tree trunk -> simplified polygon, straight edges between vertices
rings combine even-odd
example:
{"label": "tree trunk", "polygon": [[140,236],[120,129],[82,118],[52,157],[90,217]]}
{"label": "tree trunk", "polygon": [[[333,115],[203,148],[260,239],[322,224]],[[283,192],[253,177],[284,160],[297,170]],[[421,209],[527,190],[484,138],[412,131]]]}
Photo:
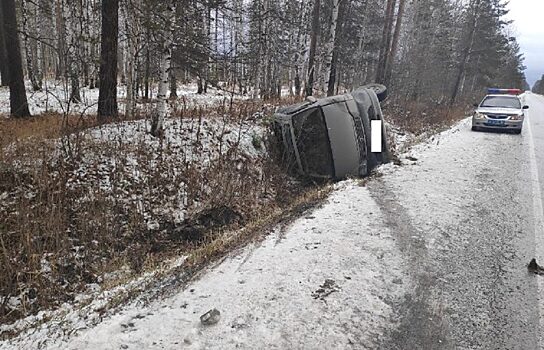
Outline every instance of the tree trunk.
{"label": "tree trunk", "polygon": [[170,85],[170,94],[169,98],[171,99],[175,99],[178,97],[177,92],[177,78],[174,69],[169,69]]}
{"label": "tree trunk", "polygon": [[395,30],[393,36],[391,47],[388,54],[386,61],[385,78],[383,83],[388,84],[391,78],[392,71],[393,65],[398,48],[398,46],[404,13],[405,5],[405,0],[400,0],[399,5],[395,27]]}
{"label": "tree trunk", "polygon": [[379,58],[377,70],[376,75],[376,82],[383,83],[385,79],[385,71],[387,56],[390,49],[391,29],[392,31],[393,20],[396,0],[387,0],[384,25],[382,35],[382,40],[380,48]]}
{"label": "tree trunk", "polygon": [[331,69],[328,84],[326,87],[327,96],[331,96],[338,93],[338,86],[335,93],[335,86],[337,82],[338,72],[339,72],[338,65],[339,54],[340,46],[340,39],[344,36],[345,28],[345,19],[346,15],[350,12],[351,8],[352,0],[341,0],[340,2],[338,18],[338,33],[335,39],[334,47],[331,64]]}
{"label": "tree trunk", "polygon": [[137,93],[135,86],[135,81],[137,83],[137,79],[135,79],[135,61],[137,60],[136,43],[133,42],[135,39],[131,32],[131,24],[134,25],[134,23],[129,15],[130,11],[135,9],[131,7],[129,8],[130,4],[127,3],[123,4],[123,10],[126,38],[126,50],[127,76],[126,93],[125,118],[129,118],[133,116],[135,108],[135,91]]}
{"label": "tree trunk", "polygon": [[66,61],[66,57],[67,53],[65,47],[66,42],[65,39],[65,24],[64,19],[62,14],[64,5],[62,0],[55,0],[55,20],[54,20],[56,32],[57,40],[57,53],[58,57],[56,73],[57,80],[65,76]]}
{"label": "tree trunk", "polygon": [[158,101],[157,110],[153,115],[150,133],[156,137],[161,137],[163,134],[163,126],[167,111],[168,100],[167,93],[169,82],[169,74],[171,66],[172,50],[174,27],[174,17],[176,0],[171,0],[167,7],[165,16],[166,20],[166,32],[161,47],[161,59],[159,73],[160,74],[159,81]]}
{"label": "tree trunk", "polygon": [[5,41],[4,27],[3,16],[2,5],[0,5],[0,80],[1,78],[0,86],[8,86],[9,82],[9,77],[8,62]]}
{"label": "tree trunk", "polygon": [[63,23],[65,23],[65,31],[63,34],[67,39],[66,61],[67,65],[66,67],[71,89],[69,101],[75,103],[80,103],[82,102],[80,90],[80,63],[79,46],[80,44],[79,39],[82,29],[78,19],[79,15],[79,2],[64,0],[61,7]]}
{"label": "tree trunk", "polygon": [[23,40],[23,44],[25,52],[26,63],[27,69],[27,75],[31,82],[33,90],[37,91],[41,90],[41,86],[38,82],[35,70],[36,66],[34,62],[34,57],[31,45],[31,39],[29,39],[29,36],[36,37],[36,32],[33,23],[29,25],[29,10],[28,5],[33,6],[28,0],[24,0],[21,2],[22,12],[22,20]]}
{"label": "tree trunk", "polygon": [[146,46],[145,68],[144,81],[144,97],[145,101],[150,99],[150,93],[149,95],[150,89],[150,51],[149,46],[150,40],[149,42],[150,37],[149,30],[148,31],[148,40]]}
{"label": "tree trunk", "polygon": [[43,53],[43,45],[42,41],[43,39],[42,30],[43,28],[42,21],[48,17],[44,14],[42,8],[42,4],[36,3],[36,1],[33,5],[34,12],[33,15],[35,18],[35,26],[34,28],[38,39],[34,40],[35,44],[35,56],[34,65],[35,63],[34,71],[36,75],[37,83],[41,90],[42,89],[45,69],[45,63],[46,59]]}
{"label": "tree trunk", "polygon": [[119,0],[103,0],[102,5],[102,23],[101,46],[100,79],[98,107],[98,117],[102,119],[109,117],[118,117],[117,94],[117,59],[118,37],[118,20]]}
{"label": "tree trunk", "polygon": [[327,96],[331,96],[335,94],[335,89],[334,89],[336,81],[337,72],[338,52],[335,48],[331,62],[330,72],[329,77],[326,88]]}
{"label": "tree trunk", "polygon": [[2,0],[1,3],[4,22],[3,20],[5,40],[9,73],[10,107],[10,112],[13,117],[26,117],[31,116],[29,111],[25,88],[20,47],[17,24],[15,0]]}
{"label": "tree trunk", "polygon": [[308,64],[308,80],[306,86],[306,96],[310,96],[313,95],[313,91],[315,68],[315,59],[317,44],[319,37],[319,29],[320,20],[319,22],[320,12],[320,0],[315,0],[314,5],[312,12],[312,29],[311,34],[309,55]]}
{"label": "tree trunk", "polygon": [[325,57],[324,70],[324,75],[323,79],[324,83],[323,91],[328,93],[330,80],[332,79],[331,74],[333,73],[332,66],[333,57],[336,41],[336,34],[338,23],[339,4],[339,0],[332,0],[333,4],[332,15],[330,29],[330,37],[327,45]]}
{"label": "tree trunk", "polygon": [[[478,21],[476,11],[474,11],[471,23],[469,36],[468,41],[463,51],[456,78],[454,86],[450,100],[450,104],[454,104],[457,98],[460,86],[463,78],[465,74],[467,62],[469,61],[470,56],[474,42],[476,31],[478,25]],[[479,4],[480,0],[476,0],[474,5],[476,9]]]}

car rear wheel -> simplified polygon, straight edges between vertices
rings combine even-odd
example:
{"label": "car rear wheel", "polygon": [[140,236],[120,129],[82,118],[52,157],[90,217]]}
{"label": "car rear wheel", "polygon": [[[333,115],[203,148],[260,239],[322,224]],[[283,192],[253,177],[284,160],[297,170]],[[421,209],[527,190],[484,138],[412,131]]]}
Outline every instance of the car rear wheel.
{"label": "car rear wheel", "polygon": [[514,130],[514,134],[521,134],[522,130],[523,129],[517,129],[519,130]]}
{"label": "car rear wheel", "polygon": [[479,131],[479,128],[475,126],[472,126],[471,130],[474,131]]}
{"label": "car rear wheel", "polygon": [[372,90],[373,90],[377,96],[380,102],[384,101],[387,97],[387,93],[388,93],[386,86],[382,85],[383,84],[371,83],[373,84],[368,84],[361,87],[364,88]]}

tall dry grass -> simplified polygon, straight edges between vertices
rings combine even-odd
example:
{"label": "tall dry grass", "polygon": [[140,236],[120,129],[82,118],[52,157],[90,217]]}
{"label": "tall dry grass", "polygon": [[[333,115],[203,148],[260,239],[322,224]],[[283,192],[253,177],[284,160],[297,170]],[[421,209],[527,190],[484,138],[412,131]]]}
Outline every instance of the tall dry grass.
{"label": "tall dry grass", "polygon": [[[215,119],[220,123],[244,126],[260,123],[273,110],[273,104],[266,105],[256,102],[229,102],[213,108],[188,108],[178,104],[171,118],[177,120],[180,132],[192,130],[183,147],[161,140],[150,143],[123,137],[123,124],[118,124],[120,136],[104,139],[88,136],[85,130],[92,128],[92,133],[100,133],[99,122],[94,117],[66,116],[51,114],[23,120],[5,119],[0,120],[0,263],[0,323],[10,322],[40,310],[52,308],[72,299],[90,284],[103,283],[108,273],[128,265],[136,274],[154,260],[185,253],[214,240],[209,235],[220,226],[235,228],[253,220],[263,213],[281,206],[304,189],[286,177],[285,173],[273,158],[273,146],[256,135],[254,147],[266,147],[272,152],[263,152],[259,157],[248,157],[239,140],[226,138],[227,128],[215,135],[214,150],[201,145],[203,136],[199,132],[204,120]],[[186,216],[180,221],[168,209],[185,208]],[[147,118],[142,114],[138,114],[133,120]],[[106,128],[117,127],[109,123]],[[207,157],[205,164],[200,160]]]}
{"label": "tall dry grass", "polygon": [[417,135],[449,127],[454,123],[465,117],[470,109],[466,102],[460,102],[452,106],[447,103],[430,103],[427,101],[419,102],[391,99],[386,102],[383,107],[386,116],[386,120],[391,122],[405,131]]}

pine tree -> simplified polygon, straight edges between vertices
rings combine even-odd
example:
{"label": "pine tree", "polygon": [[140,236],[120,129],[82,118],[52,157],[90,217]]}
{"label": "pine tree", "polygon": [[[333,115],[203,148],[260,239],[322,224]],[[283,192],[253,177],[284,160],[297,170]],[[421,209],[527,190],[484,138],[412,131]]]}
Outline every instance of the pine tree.
{"label": "pine tree", "polygon": [[117,59],[118,37],[118,22],[119,0],[102,0],[102,24],[101,47],[100,74],[98,110],[98,117],[103,119],[109,117],[118,117],[117,94]]}
{"label": "pine tree", "polygon": [[26,117],[31,116],[28,106],[24,82],[22,62],[19,40],[17,22],[17,15],[16,11],[15,0],[1,0],[3,19],[3,27],[4,39],[6,47],[8,68],[9,72],[10,107],[10,112],[13,117]]}

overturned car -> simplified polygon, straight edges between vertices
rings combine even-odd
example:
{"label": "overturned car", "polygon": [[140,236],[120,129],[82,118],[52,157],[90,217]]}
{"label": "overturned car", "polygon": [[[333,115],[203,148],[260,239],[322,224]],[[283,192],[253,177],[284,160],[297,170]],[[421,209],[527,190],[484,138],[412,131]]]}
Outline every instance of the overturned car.
{"label": "overturned car", "polygon": [[[319,99],[312,98],[305,102],[290,106],[279,108],[274,115],[275,132],[282,146],[284,156],[292,167],[303,175],[320,178],[342,179],[351,176],[367,176],[373,168],[382,163],[388,162],[388,150],[386,132],[380,102],[385,99],[387,91],[384,85],[372,84],[359,88],[351,93]],[[371,134],[371,124],[371,120],[381,120],[381,152],[371,153]]]}

